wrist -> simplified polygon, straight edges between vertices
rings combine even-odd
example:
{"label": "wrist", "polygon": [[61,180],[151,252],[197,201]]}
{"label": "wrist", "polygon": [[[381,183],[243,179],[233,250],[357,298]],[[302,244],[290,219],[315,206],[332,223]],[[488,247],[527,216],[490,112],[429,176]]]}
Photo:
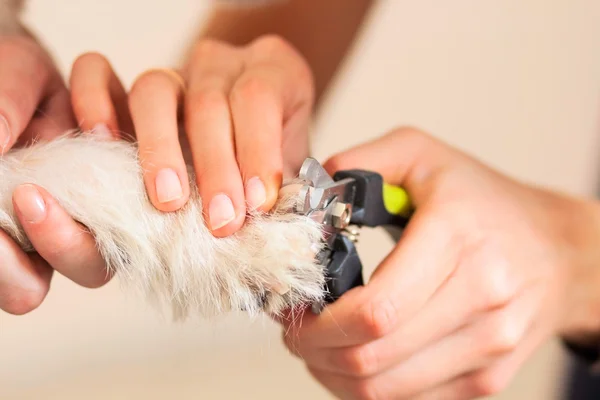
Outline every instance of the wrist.
{"label": "wrist", "polygon": [[565,302],[557,333],[560,337],[574,345],[596,347],[600,349],[600,203],[592,201],[571,199],[567,212],[562,218],[565,229],[562,230],[562,241],[566,244],[565,263],[567,281],[566,285]]}

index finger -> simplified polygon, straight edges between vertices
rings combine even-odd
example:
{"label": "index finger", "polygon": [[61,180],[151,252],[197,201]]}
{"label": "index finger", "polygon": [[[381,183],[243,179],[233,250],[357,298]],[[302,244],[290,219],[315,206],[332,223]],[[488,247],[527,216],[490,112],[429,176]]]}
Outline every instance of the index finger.
{"label": "index finger", "polygon": [[415,316],[450,276],[456,265],[458,256],[456,248],[438,225],[426,215],[417,213],[405,231],[403,239],[381,264],[365,286],[356,288],[348,292],[335,302],[327,306],[318,316],[306,313],[300,322],[284,322],[291,340],[301,342],[303,347],[342,347],[358,345],[378,339],[396,330]]}
{"label": "index finger", "polygon": [[57,72],[52,67],[51,60],[36,43],[26,38],[17,37],[0,41],[0,93],[0,145],[3,152],[11,148],[28,125],[42,99],[55,89],[51,85],[53,81],[60,82],[56,76]]}

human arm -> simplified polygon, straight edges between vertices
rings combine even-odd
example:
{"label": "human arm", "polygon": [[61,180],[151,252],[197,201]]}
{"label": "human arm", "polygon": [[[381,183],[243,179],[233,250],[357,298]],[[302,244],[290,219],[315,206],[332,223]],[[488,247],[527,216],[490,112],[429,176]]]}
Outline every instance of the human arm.
{"label": "human arm", "polygon": [[325,164],[329,171],[357,168],[379,171],[386,181],[406,188],[416,207],[416,212],[395,249],[381,263],[365,286],[353,289],[317,316],[307,311],[302,318],[283,319],[285,343],[292,353],[302,358],[313,376],[339,397],[345,399],[430,399],[471,399],[500,392],[507,386],[521,365],[542,342],[555,335],[581,343],[597,343],[600,322],[600,203],[528,185],[505,176],[427,134],[411,129],[399,129],[383,137],[333,157]]}
{"label": "human arm", "polygon": [[[294,175],[309,151],[308,132],[315,101],[319,99],[350,46],[372,1],[362,0],[350,2],[340,1],[293,0],[271,2],[249,7],[217,6],[187,56],[180,70],[186,84],[185,95],[173,75],[163,71],[151,70],[144,73],[135,81],[128,96],[129,107],[140,150],[147,191],[154,206],[161,211],[170,212],[180,209],[189,199],[189,183],[183,154],[189,150],[196,175],[198,187],[207,209],[206,222],[216,236],[227,236],[240,229],[249,210],[266,212],[273,206],[283,177]],[[116,96],[109,95],[108,82],[116,79],[107,60],[100,55],[86,54],[75,62],[71,79],[72,95],[80,99],[73,103],[78,120],[85,130],[102,121],[114,132],[122,130],[115,115],[128,107],[108,106]],[[181,109],[185,136],[178,136],[177,108]],[[96,79],[96,85],[90,83],[95,75],[111,78]],[[98,110],[108,110],[107,115],[98,116]]]}

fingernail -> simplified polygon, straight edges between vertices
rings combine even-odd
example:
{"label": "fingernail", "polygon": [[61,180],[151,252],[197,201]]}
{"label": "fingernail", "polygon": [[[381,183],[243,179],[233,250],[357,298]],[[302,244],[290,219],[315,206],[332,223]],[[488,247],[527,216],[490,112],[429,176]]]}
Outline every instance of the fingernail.
{"label": "fingernail", "polygon": [[46,213],[46,205],[40,193],[33,185],[27,184],[17,187],[14,193],[15,204],[25,220],[30,223],[38,223],[44,220]]}
{"label": "fingernail", "polygon": [[157,198],[160,203],[166,203],[181,198],[183,194],[181,183],[177,174],[173,169],[166,168],[159,171],[155,179]]}
{"label": "fingernail", "polygon": [[266,199],[266,191],[265,187],[260,178],[256,177],[253,177],[246,183],[245,194],[250,209],[257,209],[265,203]]}
{"label": "fingernail", "polygon": [[92,130],[92,133],[97,136],[103,139],[112,139],[113,137],[112,133],[111,133],[106,124],[102,123],[97,123]]}
{"label": "fingernail", "polygon": [[212,230],[216,230],[226,225],[235,219],[235,212],[233,204],[231,200],[227,195],[223,194],[216,194],[211,201],[209,207],[209,215],[210,223]]}
{"label": "fingernail", "polygon": [[6,147],[9,143],[11,138],[10,128],[7,120],[4,116],[0,115],[0,147],[3,154]]}

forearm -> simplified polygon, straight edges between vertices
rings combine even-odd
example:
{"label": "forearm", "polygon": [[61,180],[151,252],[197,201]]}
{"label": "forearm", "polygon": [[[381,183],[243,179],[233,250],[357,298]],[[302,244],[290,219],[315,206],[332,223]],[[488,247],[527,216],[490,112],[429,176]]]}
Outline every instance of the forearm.
{"label": "forearm", "polygon": [[200,38],[212,38],[238,45],[243,45],[262,35],[273,34],[281,36],[294,46],[305,58],[314,74],[317,104],[352,44],[366,15],[374,0],[291,0],[269,2],[255,6],[247,7],[220,6],[215,8],[200,34]]}

